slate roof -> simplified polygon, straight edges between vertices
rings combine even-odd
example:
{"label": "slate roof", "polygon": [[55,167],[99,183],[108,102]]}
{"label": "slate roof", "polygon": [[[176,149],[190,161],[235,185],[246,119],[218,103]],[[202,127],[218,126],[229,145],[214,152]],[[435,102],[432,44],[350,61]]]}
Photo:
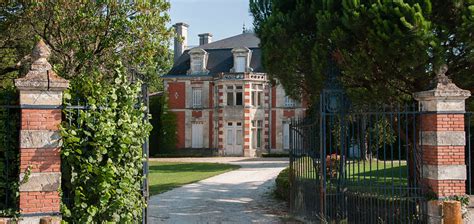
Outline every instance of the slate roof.
{"label": "slate roof", "polygon": [[204,45],[200,46],[202,48],[206,50],[207,49],[218,49],[229,48],[231,49],[244,46],[250,48],[258,48],[260,43],[260,39],[253,33],[243,33],[238,35],[224,39]]}
{"label": "slate roof", "polygon": [[[208,59],[207,68],[209,72],[208,76],[213,76],[222,72],[229,72],[233,65],[233,58],[232,49],[238,47],[247,47],[252,51],[252,55],[250,65],[254,72],[264,72],[262,67],[261,56],[261,51],[258,45],[259,45],[260,41],[256,35],[252,33],[244,33],[242,34],[200,46],[199,47],[204,49],[208,54]],[[164,77],[181,76],[185,76],[190,67],[190,58],[188,53],[190,49],[187,49],[176,62],[173,67]]]}

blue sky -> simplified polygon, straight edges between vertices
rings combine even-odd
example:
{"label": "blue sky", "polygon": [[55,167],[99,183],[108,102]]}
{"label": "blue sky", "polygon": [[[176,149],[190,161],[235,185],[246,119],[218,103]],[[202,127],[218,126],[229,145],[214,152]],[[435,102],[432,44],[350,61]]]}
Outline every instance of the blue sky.
{"label": "blue sky", "polygon": [[186,23],[190,26],[188,32],[188,45],[198,45],[199,41],[198,34],[205,33],[213,33],[213,41],[215,41],[242,33],[242,27],[245,22],[246,28],[253,28],[252,22],[253,20],[249,12],[248,5],[249,4],[248,0],[170,0],[171,6],[170,13],[171,19],[171,23],[174,24],[178,22],[182,22]]}

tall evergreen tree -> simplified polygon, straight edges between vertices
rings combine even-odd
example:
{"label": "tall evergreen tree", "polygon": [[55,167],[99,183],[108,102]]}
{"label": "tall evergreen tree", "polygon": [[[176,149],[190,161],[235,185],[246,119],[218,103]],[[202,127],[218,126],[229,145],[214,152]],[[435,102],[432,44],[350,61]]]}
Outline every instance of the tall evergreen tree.
{"label": "tall evergreen tree", "polygon": [[428,87],[436,69],[443,64],[447,64],[449,68],[447,75],[463,88],[474,90],[474,0],[464,0],[445,1],[439,0],[273,0],[269,1],[255,0],[250,3],[251,11],[255,19],[256,31],[262,42],[264,66],[268,72],[280,81],[288,92],[295,96],[302,94],[318,95],[324,81],[328,58],[333,58],[342,72],[341,80],[353,99],[370,102],[410,101],[412,92],[424,90]]}

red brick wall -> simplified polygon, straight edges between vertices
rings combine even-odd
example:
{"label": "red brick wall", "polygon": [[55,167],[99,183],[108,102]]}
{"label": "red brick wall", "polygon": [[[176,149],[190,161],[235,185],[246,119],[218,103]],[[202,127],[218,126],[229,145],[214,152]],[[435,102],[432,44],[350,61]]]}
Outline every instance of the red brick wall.
{"label": "red brick wall", "polygon": [[284,110],[283,112],[283,116],[286,118],[293,118],[295,115],[295,111],[293,110]]}
{"label": "red brick wall", "polygon": [[424,179],[426,186],[429,186],[429,189],[434,192],[437,193],[438,197],[443,197],[455,195],[463,195],[466,193],[465,188],[465,181],[463,180],[434,180]]}
{"label": "red brick wall", "polygon": [[184,109],[185,107],[186,94],[185,87],[185,83],[183,82],[169,82],[168,85],[168,107],[171,109]]}
{"label": "red brick wall", "polygon": [[180,149],[181,148],[185,148],[185,112],[172,112],[176,114],[177,126],[177,141],[176,148]]}
{"label": "red brick wall", "polygon": [[[447,165],[465,165],[465,146],[459,146],[437,145],[435,146],[423,145],[423,151],[422,156],[423,160],[423,164],[432,166]],[[455,131],[465,131],[464,122],[464,114],[426,114],[421,116],[421,130],[428,132],[445,132],[447,133]],[[463,195],[466,193],[465,180],[436,180],[424,178],[423,180],[428,190],[434,192],[438,197],[442,197],[456,195]]]}
{"label": "red brick wall", "polygon": [[61,122],[61,110],[42,110],[27,109],[22,110],[21,117],[21,129],[26,130],[58,130]]}
{"label": "red brick wall", "polygon": [[202,116],[202,111],[198,110],[200,111],[192,111],[192,117],[197,118],[203,117]]}
{"label": "red brick wall", "polygon": [[214,144],[213,146],[214,140],[214,126],[213,121],[214,123],[213,118],[213,111],[209,111],[209,148],[214,148]]}
{"label": "red brick wall", "polygon": [[423,146],[423,158],[424,164],[431,165],[465,165],[465,146]]}
{"label": "red brick wall", "polygon": [[31,172],[35,173],[38,172],[61,172],[60,166],[61,168],[60,150],[59,148],[55,149],[26,149],[21,149],[20,161],[20,169],[22,173],[29,167],[31,168]]}
{"label": "red brick wall", "polygon": [[271,147],[276,147],[276,111],[272,111],[271,120],[271,146],[269,147],[273,148]]}
{"label": "red brick wall", "polygon": [[209,108],[213,108],[214,106],[214,85],[211,81],[209,84]]}
{"label": "red brick wall", "polygon": [[427,114],[421,116],[422,130],[423,131],[464,131],[465,129],[464,119],[464,115],[460,114]]}
{"label": "red brick wall", "polygon": [[60,196],[59,192],[22,192],[20,198],[20,207],[23,213],[41,213],[56,212],[60,211]]}

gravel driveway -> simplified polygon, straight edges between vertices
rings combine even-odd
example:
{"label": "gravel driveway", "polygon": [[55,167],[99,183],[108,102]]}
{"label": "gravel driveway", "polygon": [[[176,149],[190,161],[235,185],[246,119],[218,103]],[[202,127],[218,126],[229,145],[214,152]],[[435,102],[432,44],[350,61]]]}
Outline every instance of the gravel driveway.
{"label": "gravel driveway", "polygon": [[153,159],[158,161],[211,162],[216,162],[240,165],[240,169],[222,174],[191,184],[151,197],[149,204],[149,214],[151,223],[174,223],[178,224],[197,223],[284,223],[281,217],[286,215],[286,209],[284,203],[277,201],[272,198],[271,192],[274,187],[274,181],[279,172],[288,166],[288,160],[284,158],[259,158],[255,159],[235,158],[185,158],[183,159]]}

